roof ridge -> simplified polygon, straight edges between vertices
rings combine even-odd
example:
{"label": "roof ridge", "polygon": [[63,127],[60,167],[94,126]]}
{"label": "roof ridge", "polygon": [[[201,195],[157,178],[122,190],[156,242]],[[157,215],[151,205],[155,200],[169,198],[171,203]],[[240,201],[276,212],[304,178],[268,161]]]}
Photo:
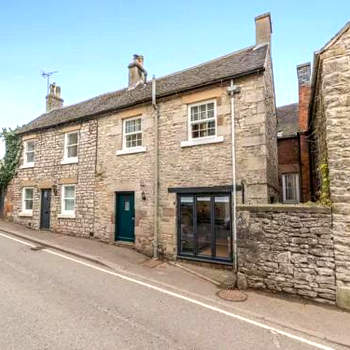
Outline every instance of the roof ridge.
{"label": "roof ridge", "polygon": [[247,51],[256,47],[256,45],[252,45],[243,49],[237,50],[224,55],[210,60],[204,62],[197,65],[186,68],[182,70],[176,71],[176,72],[165,75],[155,79],[158,80],[159,80],[179,74],[202,66],[231,56],[234,55],[238,54],[242,52]]}
{"label": "roof ridge", "polygon": [[[263,45],[254,45],[247,47],[243,49],[237,50],[216,58],[204,62],[197,65],[193,66],[162,76],[158,78],[156,78],[156,81],[160,80],[188,71],[219,60],[229,57],[254,48],[259,49],[264,46],[265,46],[265,44]],[[127,92],[128,88],[127,87],[123,87],[123,88],[100,94],[76,103],[73,103],[59,108],[60,110],[64,110],[69,108],[73,106],[77,106],[79,105],[98,98],[112,94],[113,94],[126,90]],[[48,114],[56,110],[51,110],[53,111],[42,113],[39,117]],[[140,88],[145,86],[146,85],[151,83],[151,79],[150,81],[147,81],[144,85],[140,85]]]}

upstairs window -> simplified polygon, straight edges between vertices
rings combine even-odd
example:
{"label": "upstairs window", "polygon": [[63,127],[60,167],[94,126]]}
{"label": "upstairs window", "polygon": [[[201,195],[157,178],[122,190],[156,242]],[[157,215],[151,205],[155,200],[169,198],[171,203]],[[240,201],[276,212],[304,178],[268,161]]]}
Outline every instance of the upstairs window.
{"label": "upstairs window", "polygon": [[68,163],[73,163],[78,161],[78,132],[71,132],[65,134],[64,158],[64,161]]}
{"label": "upstairs window", "polygon": [[28,215],[32,215],[33,211],[33,202],[34,190],[33,188],[25,187],[27,188],[23,188],[22,197],[22,211],[23,213]]}
{"label": "upstairs window", "polygon": [[300,199],[299,180],[299,174],[295,173],[289,173],[291,174],[286,174],[282,175],[282,182],[283,198],[283,202],[286,203],[299,203]]}
{"label": "upstairs window", "polygon": [[143,146],[142,145],[142,124],[141,117],[136,117],[138,118],[127,119],[123,121],[124,129],[123,148],[126,149],[134,148]]}
{"label": "upstairs window", "polygon": [[62,192],[61,213],[62,215],[73,216],[75,215],[75,185],[66,185],[62,186]]}
{"label": "upstairs window", "polygon": [[208,102],[190,105],[189,108],[189,139],[197,139],[211,137],[216,137],[216,105],[215,101],[208,101]]}
{"label": "upstairs window", "polygon": [[24,141],[24,160],[23,164],[25,167],[29,167],[34,166],[35,152],[35,144],[34,140]]}

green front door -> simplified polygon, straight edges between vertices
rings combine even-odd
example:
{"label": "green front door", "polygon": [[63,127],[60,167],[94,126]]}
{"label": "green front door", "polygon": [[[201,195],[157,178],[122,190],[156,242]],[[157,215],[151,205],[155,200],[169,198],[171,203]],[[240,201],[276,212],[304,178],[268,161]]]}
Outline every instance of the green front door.
{"label": "green front door", "polygon": [[134,196],[134,192],[128,192],[126,193],[117,193],[116,200],[116,233],[115,238],[117,241],[121,241],[134,242],[134,223],[135,219]]}

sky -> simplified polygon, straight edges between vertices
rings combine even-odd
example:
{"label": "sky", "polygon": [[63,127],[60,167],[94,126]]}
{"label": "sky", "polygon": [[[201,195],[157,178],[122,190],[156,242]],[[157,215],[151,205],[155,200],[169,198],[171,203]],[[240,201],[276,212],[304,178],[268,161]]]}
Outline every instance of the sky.
{"label": "sky", "polygon": [[[52,78],[61,88],[65,106],[73,104],[100,94],[126,87],[128,79],[127,67],[134,53],[143,54],[148,75],[158,77],[184,69],[255,44],[255,28],[254,19],[257,15],[267,12],[271,13],[273,26],[272,49],[277,106],[297,102],[297,88],[296,65],[312,61],[314,52],[318,50],[350,20],[350,0],[317,1],[313,0],[251,0],[247,1],[227,0],[215,1],[199,0],[153,1],[83,0],[44,0],[21,0],[9,1],[1,0],[0,35],[1,40],[0,61],[0,128],[21,126],[45,112],[46,81],[41,75],[41,71],[59,71]],[[0,144],[0,158],[4,150]]]}

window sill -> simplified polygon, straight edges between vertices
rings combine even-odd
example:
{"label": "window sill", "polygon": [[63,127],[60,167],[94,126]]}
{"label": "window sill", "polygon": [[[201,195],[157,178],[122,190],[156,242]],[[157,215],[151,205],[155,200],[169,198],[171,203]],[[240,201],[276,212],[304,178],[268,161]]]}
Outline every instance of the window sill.
{"label": "window sill", "polygon": [[28,164],[24,164],[19,168],[22,169],[34,168],[34,163],[26,163]]}
{"label": "window sill", "polygon": [[20,212],[19,215],[21,217],[33,217],[33,212]]}
{"label": "window sill", "polygon": [[127,149],[118,150],[116,153],[116,155],[124,155],[129,154],[142,153],[146,152],[146,147],[140,146],[139,147],[135,147]]}
{"label": "window sill", "polygon": [[72,158],[66,159],[61,160],[61,164],[74,164],[78,163],[78,158],[76,157]]}
{"label": "window sill", "polygon": [[74,219],[76,218],[75,214],[58,214],[58,216],[56,216],[60,219]]}
{"label": "window sill", "polygon": [[210,144],[219,143],[224,141],[224,137],[223,136],[219,136],[217,137],[211,137],[199,139],[195,139],[181,142],[181,147],[190,147],[200,145]]}

